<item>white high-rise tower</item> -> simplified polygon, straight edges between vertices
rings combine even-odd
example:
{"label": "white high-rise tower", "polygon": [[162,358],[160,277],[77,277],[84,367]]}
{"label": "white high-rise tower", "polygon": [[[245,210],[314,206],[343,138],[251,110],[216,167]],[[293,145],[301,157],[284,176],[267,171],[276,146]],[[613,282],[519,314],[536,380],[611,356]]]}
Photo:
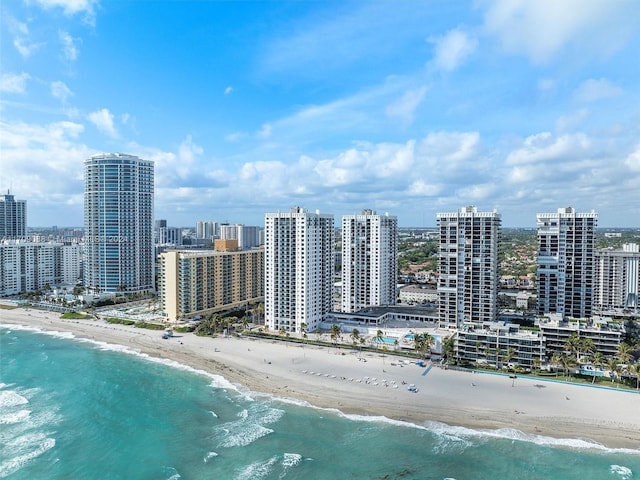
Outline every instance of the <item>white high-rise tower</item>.
{"label": "white high-rise tower", "polygon": [[459,328],[465,323],[478,323],[497,320],[498,292],[499,281],[498,270],[498,258],[501,223],[501,215],[496,212],[478,212],[476,207],[464,207],[458,212],[437,214],[437,224],[439,231],[438,291],[439,297],[439,323],[442,328]]}
{"label": "white high-rise tower", "polygon": [[593,299],[595,230],[597,225],[597,213],[576,213],[572,207],[558,209],[557,213],[537,213],[538,248],[537,293],[538,314],[559,313],[564,318],[586,318],[592,316]]}
{"label": "white high-rise tower", "polygon": [[95,155],[85,161],[84,168],[85,183],[84,204],[86,261],[84,271],[84,286],[106,292],[140,292],[152,290],[154,286],[153,207],[154,185],[154,163],[131,155],[116,153]]}
{"label": "white high-rise tower", "polygon": [[334,216],[329,214],[309,213],[306,209],[295,207],[288,212],[269,213],[265,214],[265,322],[270,329],[277,331],[283,328],[286,332],[300,332],[303,322],[310,332],[316,330],[332,309],[334,265],[333,258],[334,234]]}
{"label": "white high-rise tower", "polygon": [[342,312],[356,312],[361,309],[370,306],[395,305],[397,300],[398,255],[397,238],[397,217],[386,215],[378,215],[372,210],[363,210],[360,215],[347,215],[342,217]]}

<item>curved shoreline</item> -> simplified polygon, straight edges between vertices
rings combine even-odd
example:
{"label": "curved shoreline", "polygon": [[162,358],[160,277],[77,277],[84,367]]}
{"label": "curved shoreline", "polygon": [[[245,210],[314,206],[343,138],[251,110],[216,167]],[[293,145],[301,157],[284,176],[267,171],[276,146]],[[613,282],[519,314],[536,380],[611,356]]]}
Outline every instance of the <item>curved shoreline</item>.
{"label": "curved shoreline", "polygon": [[[90,320],[62,320],[56,313],[34,310],[0,310],[0,323],[24,325],[48,331],[71,332],[74,336],[122,346],[159,359],[166,359],[224,378],[233,385],[238,385],[256,393],[305,402],[316,407],[337,410],[347,415],[382,417],[428,427],[433,422],[481,431],[517,429],[531,436],[592,441],[609,448],[622,448],[640,452],[640,419],[633,416],[640,406],[640,394],[608,388],[588,388],[578,385],[520,377],[514,382],[507,376],[441,369],[436,367],[427,369],[409,365],[371,353],[362,355],[366,363],[353,351],[311,346],[285,344],[265,339],[243,338],[206,338],[187,333],[164,341],[160,332]],[[416,384],[418,393],[408,392],[403,382]]]}

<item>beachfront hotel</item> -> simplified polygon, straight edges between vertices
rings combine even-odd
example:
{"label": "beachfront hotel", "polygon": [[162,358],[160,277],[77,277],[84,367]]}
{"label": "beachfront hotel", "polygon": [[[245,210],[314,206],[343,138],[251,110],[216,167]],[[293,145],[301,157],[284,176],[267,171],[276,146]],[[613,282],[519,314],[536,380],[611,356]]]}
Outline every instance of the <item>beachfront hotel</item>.
{"label": "beachfront hotel", "polygon": [[333,287],[334,265],[333,257],[334,235],[334,218],[332,214],[311,213],[301,207],[293,207],[288,212],[266,213],[265,218],[265,274],[264,278],[265,300],[265,323],[268,328],[275,331],[300,332],[303,322],[309,332],[315,331],[326,318],[333,306]]}
{"label": "beachfront hotel", "polygon": [[629,310],[636,311],[640,308],[638,294],[640,287],[639,267],[640,263],[640,251],[638,243],[623,244],[622,249],[604,249],[596,251],[595,256],[594,304],[595,308],[601,311],[620,310]]}
{"label": "beachfront hotel", "polygon": [[84,195],[85,250],[84,286],[102,292],[141,292],[154,290],[153,200],[154,190],[154,163],[131,155],[117,153],[95,155],[84,161],[85,190]]}
{"label": "beachfront hotel", "polygon": [[438,270],[439,274],[437,288],[439,299],[439,327],[457,329],[468,323],[481,324],[495,321],[497,317],[499,277],[498,272],[498,255],[501,226],[501,216],[497,211],[487,212],[479,212],[476,207],[469,206],[452,213],[437,213],[437,224],[439,239]]}
{"label": "beachfront hotel", "polygon": [[0,239],[8,239],[25,238],[27,230],[26,223],[26,200],[15,200],[15,197],[8,190],[6,195],[0,195]]}
{"label": "beachfront hotel", "polygon": [[366,209],[360,214],[342,216],[342,295],[341,299],[342,312],[351,313],[370,306],[395,305],[397,301],[398,253],[397,216],[379,215],[373,210]]}
{"label": "beachfront hotel", "polygon": [[587,318],[592,316],[593,302],[595,243],[595,232],[597,224],[597,213],[576,213],[572,207],[558,209],[556,213],[537,213],[538,252],[537,269],[537,309],[539,315],[558,313],[564,318]]}
{"label": "beachfront hotel", "polygon": [[[158,282],[158,293],[161,309],[169,321],[181,320],[198,315],[204,315],[243,306],[263,300],[264,250],[260,249],[237,251],[237,244],[234,239],[234,248],[228,248],[228,251],[170,251],[160,254]],[[232,241],[216,241],[216,249],[219,242],[227,243]]]}

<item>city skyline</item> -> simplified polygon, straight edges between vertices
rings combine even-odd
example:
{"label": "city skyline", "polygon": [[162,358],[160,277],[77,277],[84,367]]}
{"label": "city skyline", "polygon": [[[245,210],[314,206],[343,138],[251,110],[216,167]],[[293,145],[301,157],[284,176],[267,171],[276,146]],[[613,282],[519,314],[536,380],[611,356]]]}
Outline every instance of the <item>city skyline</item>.
{"label": "city skyline", "polygon": [[470,204],[501,212],[504,227],[535,227],[536,213],[570,205],[578,211],[598,211],[600,227],[640,227],[640,149],[638,123],[640,105],[638,1],[438,2],[167,2],[38,0],[1,3],[0,146],[2,153],[1,189],[29,202],[28,227],[82,226],[83,160],[95,154],[121,152],[154,162],[156,174],[155,216],[175,226],[194,226],[199,219],[262,226],[264,213],[300,205],[340,216],[370,208],[398,216],[398,227],[435,227],[436,214]]}

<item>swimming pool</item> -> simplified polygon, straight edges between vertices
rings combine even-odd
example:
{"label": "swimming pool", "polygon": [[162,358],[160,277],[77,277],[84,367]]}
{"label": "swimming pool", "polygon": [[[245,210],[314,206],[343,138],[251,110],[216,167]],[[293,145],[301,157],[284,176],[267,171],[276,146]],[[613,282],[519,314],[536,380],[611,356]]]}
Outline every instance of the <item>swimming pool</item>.
{"label": "swimming pool", "polygon": [[395,345],[397,339],[393,337],[386,337],[382,336],[384,337],[374,337],[373,341],[376,342],[380,342],[389,345]]}

